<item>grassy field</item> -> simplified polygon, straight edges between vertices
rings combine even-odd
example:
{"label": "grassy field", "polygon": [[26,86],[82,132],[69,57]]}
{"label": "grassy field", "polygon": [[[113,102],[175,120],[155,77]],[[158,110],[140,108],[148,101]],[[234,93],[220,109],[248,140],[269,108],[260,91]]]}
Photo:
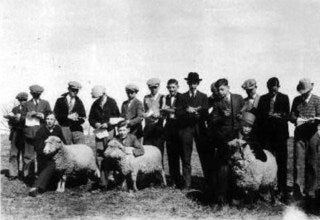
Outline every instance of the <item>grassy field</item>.
{"label": "grassy field", "polygon": [[[10,181],[3,175],[1,175],[1,215],[6,218],[13,219],[21,219],[25,218],[32,219],[64,218],[83,219],[118,218],[139,218],[150,219],[193,218],[201,219],[206,218],[229,219],[281,219],[285,206],[278,203],[272,206],[269,203],[259,202],[252,207],[241,207],[241,208],[226,206],[219,210],[215,206],[201,203],[197,198],[201,195],[201,191],[203,184],[202,174],[197,153],[195,150],[192,157],[193,165],[193,184],[197,189],[190,192],[184,192],[170,187],[164,188],[157,186],[150,186],[141,190],[136,193],[124,192],[118,189],[113,189],[104,193],[100,192],[91,193],[86,190],[87,186],[80,186],[73,188],[68,188],[65,193],[58,193],[51,191],[34,198],[28,196],[29,188],[18,180]],[[9,143],[6,136],[1,136],[1,161],[2,169],[6,168],[8,163]],[[88,137],[87,141],[89,145],[93,145],[94,141],[92,137]],[[168,168],[167,163],[165,165],[166,173],[168,173]],[[289,185],[292,180],[291,175],[289,181]],[[289,164],[293,162],[290,159]]]}

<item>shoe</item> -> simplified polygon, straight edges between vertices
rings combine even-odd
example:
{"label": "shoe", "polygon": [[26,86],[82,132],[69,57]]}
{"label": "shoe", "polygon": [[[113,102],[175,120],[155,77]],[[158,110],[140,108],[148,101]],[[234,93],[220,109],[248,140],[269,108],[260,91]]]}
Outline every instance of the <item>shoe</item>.
{"label": "shoe", "polygon": [[39,194],[38,189],[39,188],[32,188],[29,192],[29,196],[34,197],[35,197]]}

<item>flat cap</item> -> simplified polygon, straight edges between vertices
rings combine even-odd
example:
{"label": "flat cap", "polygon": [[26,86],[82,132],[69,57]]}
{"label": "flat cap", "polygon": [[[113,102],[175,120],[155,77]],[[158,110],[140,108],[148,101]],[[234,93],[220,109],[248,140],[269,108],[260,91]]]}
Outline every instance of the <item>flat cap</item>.
{"label": "flat cap", "polygon": [[29,88],[31,93],[42,93],[44,90],[44,88],[38,85],[31,85]]}
{"label": "flat cap", "polygon": [[125,89],[129,91],[133,91],[138,92],[139,91],[139,87],[134,84],[129,84],[127,85],[126,85]]}
{"label": "flat cap", "polygon": [[26,100],[24,101],[28,100],[28,93],[24,92],[21,92],[17,94],[16,97],[17,100]]}
{"label": "flat cap", "polygon": [[81,89],[82,85],[81,87],[81,84],[75,81],[70,81],[68,84],[69,88],[74,89],[79,89],[77,90]]}
{"label": "flat cap", "polygon": [[156,78],[152,78],[148,80],[147,83],[148,86],[159,86],[161,81],[159,80],[161,79]]}
{"label": "flat cap", "polygon": [[254,124],[256,117],[253,113],[249,112],[243,112],[242,117],[242,122],[246,123],[247,124],[252,126]]}
{"label": "flat cap", "polygon": [[100,85],[96,85],[92,88],[92,92],[91,93],[93,98],[97,98],[101,96],[105,93],[106,89],[104,86]]}
{"label": "flat cap", "polygon": [[256,87],[256,83],[257,84],[255,79],[249,79],[243,82],[245,83],[242,84],[242,88],[245,90],[255,89],[254,88]]}

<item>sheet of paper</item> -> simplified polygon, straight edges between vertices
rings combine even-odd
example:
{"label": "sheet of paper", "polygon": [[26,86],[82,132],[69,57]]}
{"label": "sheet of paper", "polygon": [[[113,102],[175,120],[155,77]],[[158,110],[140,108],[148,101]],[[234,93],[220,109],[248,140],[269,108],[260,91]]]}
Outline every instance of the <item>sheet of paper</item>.
{"label": "sheet of paper", "polygon": [[111,117],[109,121],[110,124],[114,125],[119,123],[119,122],[124,120],[124,118],[120,117]]}
{"label": "sheet of paper", "polygon": [[93,132],[98,139],[100,139],[104,138],[109,137],[109,133],[108,133],[107,129],[95,129]]}
{"label": "sheet of paper", "polygon": [[40,120],[38,118],[34,117],[26,117],[25,125],[28,127],[37,126],[41,125],[40,124]]}

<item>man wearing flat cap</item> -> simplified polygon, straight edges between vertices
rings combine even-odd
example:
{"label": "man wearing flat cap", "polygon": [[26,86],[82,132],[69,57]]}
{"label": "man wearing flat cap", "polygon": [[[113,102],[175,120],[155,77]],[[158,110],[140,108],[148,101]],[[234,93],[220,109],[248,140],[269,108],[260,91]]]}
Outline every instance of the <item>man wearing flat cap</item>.
{"label": "man wearing flat cap", "polygon": [[250,112],[254,114],[256,113],[256,109],[257,109],[260,97],[257,93],[257,84],[255,79],[247,79],[242,85],[242,87],[246,92],[248,96],[244,99],[244,105],[241,111],[244,112]]}
{"label": "man wearing flat cap", "polygon": [[[115,100],[111,97],[106,94],[106,87],[99,85],[97,85],[92,88],[92,93],[91,91],[92,98],[97,99],[93,103],[91,107],[88,119],[91,126],[95,129],[106,129],[110,136],[101,138],[95,137],[96,146],[95,153],[98,166],[101,167],[101,162],[103,158],[103,153],[108,141],[113,138],[115,125],[109,123],[111,117],[119,117],[120,115],[119,109]],[[105,181],[104,172],[101,172],[101,182]]]}
{"label": "man wearing flat cap", "polygon": [[19,105],[15,106],[12,110],[8,115],[4,116],[7,120],[8,118],[8,123],[10,128],[10,132],[9,139],[11,141],[11,145],[9,159],[9,174],[8,176],[9,180],[13,180],[17,178],[20,173],[19,174],[20,168],[20,159],[18,158],[22,157],[22,154],[24,150],[24,139],[23,130],[24,124],[22,120],[21,119],[21,115],[23,107],[25,104],[28,98],[28,94],[24,92],[21,92],[17,94],[16,98],[19,102]]}
{"label": "man wearing flat cap", "polygon": [[62,129],[63,134],[67,144],[85,144],[85,138],[83,132],[83,128],[81,125],[85,122],[86,114],[84,106],[82,101],[77,95],[81,87],[80,83],[74,81],[68,82],[68,92],[61,95],[57,100],[54,107],[54,111],[56,118],[60,125]]}
{"label": "man wearing flat cap", "polygon": [[186,80],[189,86],[189,90],[181,95],[179,100],[177,100],[176,107],[176,116],[178,121],[179,127],[179,135],[182,145],[182,162],[184,183],[184,187],[188,190],[191,186],[191,158],[193,146],[193,140],[195,141],[201,164],[205,179],[208,180],[209,161],[213,159],[208,157],[210,156],[207,145],[207,138],[206,125],[208,106],[208,100],[207,95],[197,90],[198,85],[202,79],[200,79],[198,73],[194,72],[190,72],[185,80]]}
{"label": "man wearing flat cap", "polygon": [[121,110],[121,117],[123,117],[126,121],[127,122],[129,127],[130,127],[130,133],[134,134],[139,140],[143,137],[142,124],[144,114],[144,110],[142,102],[136,98],[136,96],[139,90],[138,86],[137,86],[133,84],[128,84],[125,88],[125,89],[128,99],[122,103]]}
{"label": "man wearing flat cap", "polygon": [[150,94],[146,95],[143,100],[145,114],[144,112],[145,124],[143,133],[144,137],[143,142],[144,145],[152,145],[157,146],[163,155],[164,151],[164,147],[163,124],[163,119],[160,113],[160,109],[165,105],[164,95],[158,93],[160,85],[160,79],[156,78],[152,78],[147,81],[147,85],[150,91]]}
{"label": "man wearing flat cap", "polygon": [[276,158],[278,166],[277,181],[278,179],[278,193],[280,198],[284,201],[287,199],[287,160],[288,156],[287,145],[287,140],[289,136],[288,125],[288,121],[289,113],[290,109],[289,98],[286,94],[279,92],[280,84],[279,79],[275,77],[271,77],[267,82],[267,88],[269,92],[261,96],[259,102],[256,114],[257,118],[256,126],[259,139],[260,143],[263,143],[268,149]]}
{"label": "man wearing flat cap", "polygon": [[319,131],[320,129],[318,117],[320,117],[320,97],[311,93],[314,85],[310,79],[304,78],[299,81],[297,86],[297,90],[300,94],[293,101],[291,112],[291,122],[295,124],[296,126],[294,134],[294,154],[295,158],[294,163],[294,191],[296,199],[300,199],[305,191],[309,198],[314,199],[315,197],[316,191],[320,189],[320,172],[319,161],[320,155],[319,146]]}
{"label": "man wearing flat cap", "polygon": [[[35,150],[34,141],[36,133],[42,124],[43,125],[45,122],[45,118],[50,111],[51,113],[51,108],[49,102],[39,98],[44,90],[41,86],[37,85],[33,85],[29,87],[31,96],[32,94],[32,99],[26,102],[22,109],[21,117],[25,124],[24,130],[25,144],[25,149],[23,158],[24,160],[24,173],[25,177],[27,176],[32,177],[33,174],[37,172],[36,154]],[[31,169],[32,161],[35,161],[34,169]]]}

